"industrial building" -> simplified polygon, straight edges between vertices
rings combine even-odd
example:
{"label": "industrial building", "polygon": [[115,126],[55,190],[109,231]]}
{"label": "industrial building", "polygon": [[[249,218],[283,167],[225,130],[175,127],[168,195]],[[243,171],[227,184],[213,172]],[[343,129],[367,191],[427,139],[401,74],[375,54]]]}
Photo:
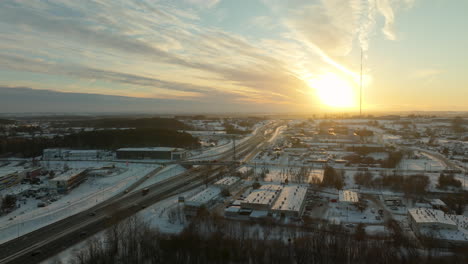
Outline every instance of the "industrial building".
{"label": "industrial building", "polygon": [[280,185],[264,185],[257,189],[252,191],[241,203],[241,207],[247,209],[256,210],[269,211],[272,206],[278,198],[283,187]]}
{"label": "industrial building", "polygon": [[184,212],[187,217],[189,217],[196,216],[199,210],[203,207],[208,208],[215,204],[221,192],[220,188],[213,186],[211,186],[206,189],[192,197],[186,200],[184,206]]}
{"label": "industrial building", "polygon": [[339,193],[339,201],[340,203],[351,204],[355,204],[359,202],[359,198],[358,193],[353,191],[347,190],[340,190]]}
{"label": "industrial building", "polygon": [[54,149],[45,149],[43,150],[43,154],[42,156],[43,160],[64,160],[62,159],[69,160],[89,160],[100,159],[106,155],[106,151],[102,150],[75,150],[67,149],[58,148]]}
{"label": "industrial building", "polygon": [[21,167],[0,167],[0,190],[2,190],[8,188],[17,184],[21,181],[24,176],[23,171],[25,170]]}
{"label": "industrial building", "polygon": [[162,147],[149,147],[145,148],[121,148],[116,151],[117,155],[117,159],[147,159],[168,160],[178,160],[186,158],[186,151],[180,148]]}
{"label": "industrial building", "polygon": [[446,246],[455,245],[468,245],[468,217],[461,215],[457,215],[447,214],[443,211],[429,208],[414,208],[408,210],[408,217],[409,225],[417,236],[422,237],[430,237],[437,240]]}
{"label": "industrial building", "polygon": [[53,188],[59,193],[65,193],[77,186],[86,179],[87,169],[73,169],[65,172],[50,180],[49,182],[51,186],[51,188]]}
{"label": "industrial building", "polygon": [[299,185],[294,186],[285,186],[282,190],[279,197],[271,208],[272,212],[277,213],[282,216],[297,217],[301,217],[304,211],[305,205],[304,201],[307,193],[307,187]]}
{"label": "industrial building", "polygon": [[232,176],[228,177],[225,177],[221,179],[214,183],[214,185],[222,189],[227,189],[225,190],[231,191],[238,187],[241,183],[241,182],[240,178]]}

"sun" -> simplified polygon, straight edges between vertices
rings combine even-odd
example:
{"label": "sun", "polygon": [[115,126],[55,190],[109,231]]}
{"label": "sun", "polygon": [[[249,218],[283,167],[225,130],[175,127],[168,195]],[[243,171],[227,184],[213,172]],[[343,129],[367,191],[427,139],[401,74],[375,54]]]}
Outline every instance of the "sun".
{"label": "sun", "polygon": [[318,96],[320,100],[323,104],[333,108],[351,108],[356,106],[355,93],[353,88],[348,81],[344,79],[333,73],[327,73],[316,77],[318,78],[309,79],[308,83],[311,88],[315,89]]}

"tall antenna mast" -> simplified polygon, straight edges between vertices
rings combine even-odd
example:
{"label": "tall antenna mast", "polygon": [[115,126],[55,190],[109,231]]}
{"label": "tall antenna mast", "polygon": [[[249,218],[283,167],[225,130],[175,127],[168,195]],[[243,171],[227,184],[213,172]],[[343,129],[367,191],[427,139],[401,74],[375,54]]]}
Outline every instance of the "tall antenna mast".
{"label": "tall antenna mast", "polygon": [[361,61],[360,78],[360,117],[362,117],[362,63],[363,57],[362,46],[361,48]]}

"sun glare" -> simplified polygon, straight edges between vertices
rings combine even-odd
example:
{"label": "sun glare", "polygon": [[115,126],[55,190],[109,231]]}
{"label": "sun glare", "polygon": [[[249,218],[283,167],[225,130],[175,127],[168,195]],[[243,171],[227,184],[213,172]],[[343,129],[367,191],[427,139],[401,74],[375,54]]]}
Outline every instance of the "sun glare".
{"label": "sun glare", "polygon": [[308,83],[311,88],[315,89],[318,96],[321,102],[325,105],[335,108],[350,108],[356,106],[355,93],[353,88],[347,81],[332,73],[328,73],[318,77],[314,79],[309,79]]}

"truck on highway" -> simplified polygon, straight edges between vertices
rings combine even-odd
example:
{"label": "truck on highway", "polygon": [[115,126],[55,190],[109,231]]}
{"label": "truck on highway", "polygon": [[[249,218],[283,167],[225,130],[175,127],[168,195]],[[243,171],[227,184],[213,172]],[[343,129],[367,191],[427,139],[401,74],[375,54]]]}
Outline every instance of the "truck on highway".
{"label": "truck on highway", "polygon": [[144,188],[142,191],[142,193],[143,197],[144,195],[148,194],[149,190],[148,188]]}

